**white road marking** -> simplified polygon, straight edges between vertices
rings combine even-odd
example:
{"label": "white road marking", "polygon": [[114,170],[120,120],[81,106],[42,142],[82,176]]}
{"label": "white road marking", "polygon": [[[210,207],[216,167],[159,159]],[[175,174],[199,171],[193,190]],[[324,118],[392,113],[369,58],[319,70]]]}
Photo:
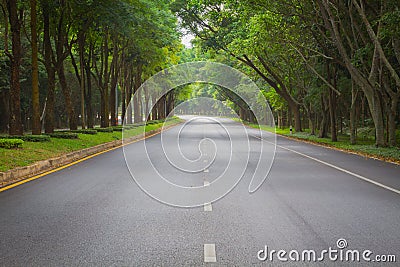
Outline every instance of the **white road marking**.
{"label": "white road marking", "polygon": [[[368,178],[337,166],[329,163],[310,156],[294,150],[279,145],[275,145],[280,148],[297,154],[315,161],[335,169],[348,174],[364,181],[375,185],[382,188],[386,189],[395,193],[400,194],[400,190],[395,189],[380,183]],[[273,143],[256,136],[252,136],[263,141],[273,144]]]}
{"label": "white road marking", "polygon": [[208,173],[209,171],[209,169],[205,169],[204,172],[204,173]]}
{"label": "white road marking", "polygon": [[204,181],[204,186],[209,186],[211,184],[207,181]]}
{"label": "white road marking", "polygon": [[204,211],[209,211],[207,212],[212,211],[212,204],[211,203],[207,203],[205,204],[204,205]]}
{"label": "white road marking", "polygon": [[203,160],[204,163],[207,163],[209,161],[207,160]]}
{"label": "white road marking", "polygon": [[216,255],[215,248],[215,244],[204,244],[204,262],[216,262]]}

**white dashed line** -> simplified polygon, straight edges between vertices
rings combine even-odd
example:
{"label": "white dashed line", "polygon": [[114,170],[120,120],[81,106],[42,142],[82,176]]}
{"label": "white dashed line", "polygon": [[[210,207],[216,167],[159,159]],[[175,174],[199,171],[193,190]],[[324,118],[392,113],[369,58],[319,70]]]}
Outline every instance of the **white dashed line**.
{"label": "white dashed line", "polygon": [[215,248],[215,244],[204,244],[204,262],[216,262],[216,255]]}

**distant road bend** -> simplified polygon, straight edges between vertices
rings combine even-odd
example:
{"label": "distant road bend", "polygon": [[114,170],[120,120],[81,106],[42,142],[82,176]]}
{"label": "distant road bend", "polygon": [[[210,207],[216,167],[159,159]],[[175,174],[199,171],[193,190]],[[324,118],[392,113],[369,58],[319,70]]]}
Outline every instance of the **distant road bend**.
{"label": "distant road bend", "polygon": [[[357,266],[399,266],[395,263],[331,261],[326,257],[323,262],[281,261],[277,258],[261,261],[258,257],[259,251],[267,246],[269,250],[314,250],[319,252],[330,247],[337,249],[338,240],[346,241],[346,249],[372,252],[371,258],[377,255],[394,255],[399,262],[400,234],[400,166],[280,137],[278,137],[274,161],[264,163],[266,169],[272,163],[268,178],[254,194],[249,194],[248,189],[257,161],[261,139],[265,139],[263,147],[271,154],[274,138],[269,134],[241,127],[238,123],[228,119],[200,117],[192,119],[184,128],[180,125],[148,139],[105,153],[44,177],[0,193],[0,266],[110,266],[199,266],[203,265],[222,266],[300,266],[320,265]],[[132,173],[145,177],[148,182],[154,179],[153,170],[149,169],[146,155],[142,153],[144,144],[154,166],[171,183],[190,188],[208,186],[229,167],[225,177],[244,174],[242,179],[232,191],[217,201],[194,208],[180,208],[163,204],[146,194],[134,181],[124,159],[125,154]],[[202,200],[197,194],[189,194],[176,201],[195,203]],[[158,192],[167,199],[176,197],[159,187]],[[162,149],[169,150],[169,159],[180,166],[174,166],[168,162]],[[182,155],[173,150],[178,141]],[[187,163],[178,159],[183,156],[192,161]],[[180,168],[193,168],[197,171],[181,171]],[[198,161],[201,153],[209,157]],[[243,145],[229,146],[234,141]],[[247,160],[246,169],[241,168]]]}

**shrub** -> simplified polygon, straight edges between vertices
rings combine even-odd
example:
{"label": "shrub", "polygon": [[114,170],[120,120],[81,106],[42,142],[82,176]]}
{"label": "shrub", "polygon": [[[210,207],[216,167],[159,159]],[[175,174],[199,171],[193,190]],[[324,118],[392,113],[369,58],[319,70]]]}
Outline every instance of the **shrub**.
{"label": "shrub", "polygon": [[3,135],[5,136],[0,136],[0,138],[5,139],[19,139],[28,142],[47,142],[51,141],[50,138],[50,136],[46,135],[25,135],[17,136]]}
{"label": "shrub", "polygon": [[51,141],[50,136],[48,135],[24,135],[26,136],[21,136],[23,137],[19,139],[22,139],[23,141],[32,142],[47,142]]}
{"label": "shrub", "polygon": [[122,132],[123,128],[122,126],[115,126],[111,128],[114,130],[112,131],[121,132]]}
{"label": "shrub", "polygon": [[96,128],[95,130],[98,132],[113,132],[113,128],[112,127],[108,127],[106,128]]}
{"label": "shrub", "polygon": [[56,133],[52,133],[48,135],[53,138],[66,139],[78,139],[78,135],[77,133],[63,132],[54,132]]}
{"label": "shrub", "polygon": [[93,129],[78,129],[80,130],[75,130],[69,131],[75,133],[88,134],[93,135],[97,134],[97,130]]}
{"label": "shrub", "polygon": [[17,148],[22,146],[24,142],[23,140],[19,139],[0,139],[0,147],[8,149]]}
{"label": "shrub", "polygon": [[114,131],[121,132],[124,130],[130,130],[135,128],[138,126],[133,125],[129,124],[131,125],[119,126],[113,126],[112,128]]}
{"label": "shrub", "polygon": [[140,126],[133,124],[128,124],[124,126],[124,128],[130,130],[130,129],[134,129]]}

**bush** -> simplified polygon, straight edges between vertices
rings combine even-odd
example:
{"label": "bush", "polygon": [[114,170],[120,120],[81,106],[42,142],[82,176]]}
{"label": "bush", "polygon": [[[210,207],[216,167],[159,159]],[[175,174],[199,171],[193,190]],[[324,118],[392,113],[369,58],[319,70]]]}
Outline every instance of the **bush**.
{"label": "bush", "polygon": [[50,136],[46,135],[26,135],[19,138],[22,139],[23,141],[32,142],[47,142],[51,141]]}
{"label": "bush", "polygon": [[130,130],[136,128],[136,126],[132,125],[127,125],[123,126],[113,126],[112,129],[117,132],[122,132],[123,130],[127,131],[125,130]]}
{"label": "bush", "polygon": [[78,135],[77,133],[63,132],[54,132],[56,133],[52,133],[48,135],[53,138],[66,139],[78,139]]}
{"label": "bush", "polygon": [[69,132],[75,133],[88,134],[93,135],[97,134],[97,130],[93,129],[81,129],[77,130],[73,130]]}
{"label": "bush", "polygon": [[124,131],[123,130],[123,127],[121,126],[116,126],[112,127],[113,131],[120,132]]}
{"label": "bush", "polygon": [[124,129],[131,130],[129,129],[134,129],[140,126],[133,124],[128,124],[124,126]]}
{"label": "bush", "polygon": [[20,139],[0,139],[0,147],[3,148],[9,149],[21,147],[23,145],[24,141]]}
{"label": "bush", "polygon": [[113,128],[112,127],[108,127],[106,128],[96,128],[95,130],[98,132],[113,132]]}
{"label": "bush", "polygon": [[361,128],[358,128],[357,131],[357,135],[363,139],[374,138],[375,128],[365,127]]}
{"label": "bush", "polygon": [[3,135],[5,136],[0,136],[0,138],[5,139],[19,139],[28,142],[47,142],[51,141],[50,138],[50,136],[46,135],[25,135],[17,136]]}

